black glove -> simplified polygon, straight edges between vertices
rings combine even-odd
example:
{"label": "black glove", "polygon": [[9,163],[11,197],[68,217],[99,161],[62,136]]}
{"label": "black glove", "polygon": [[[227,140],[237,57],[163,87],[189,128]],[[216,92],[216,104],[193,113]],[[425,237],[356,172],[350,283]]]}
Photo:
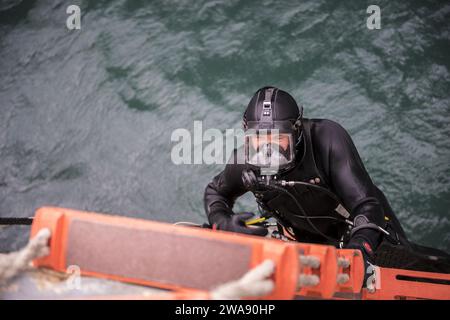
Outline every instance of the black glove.
{"label": "black glove", "polygon": [[243,212],[245,213],[234,214],[230,216],[225,217],[216,222],[217,229],[222,230],[253,235],[264,236],[269,232],[266,228],[253,226],[249,227],[245,226],[245,221],[248,220],[254,216],[254,214],[250,212]]}
{"label": "black glove", "polygon": [[363,287],[366,287],[368,278],[374,273],[373,263],[374,259],[374,254],[372,246],[366,238],[360,235],[356,235],[351,238],[345,247],[348,249],[356,249],[360,250],[363,256],[364,266],[364,278]]}

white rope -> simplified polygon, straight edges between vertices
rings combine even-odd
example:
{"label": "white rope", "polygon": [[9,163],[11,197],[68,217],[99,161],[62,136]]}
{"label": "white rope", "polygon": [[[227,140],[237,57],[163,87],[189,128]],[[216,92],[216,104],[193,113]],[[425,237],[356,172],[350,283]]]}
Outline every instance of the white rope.
{"label": "white rope", "polygon": [[190,226],[201,227],[201,225],[196,223],[183,221],[179,221],[181,222],[177,222],[172,225]]}
{"label": "white rope", "polygon": [[310,256],[300,255],[299,260],[301,265],[308,266],[314,269],[316,269],[320,267],[320,259],[314,256]]}
{"label": "white rope", "polygon": [[273,273],[275,269],[275,263],[271,260],[265,260],[264,262],[247,272],[243,277],[238,280],[223,284],[212,291],[210,294],[211,299],[216,300],[240,299],[244,297],[261,297],[270,294],[274,288],[274,282],[269,278]]}
{"label": "white rope", "polygon": [[41,229],[28,243],[25,247],[18,251],[6,254],[0,254],[0,284],[4,284],[9,280],[28,268],[32,260],[48,255],[50,251],[48,243],[51,233],[49,229]]}
{"label": "white rope", "polygon": [[349,267],[350,265],[350,261],[342,257],[339,257],[337,261],[338,266],[344,268],[344,269]]}
{"label": "white rope", "polygon": [[350,279],[348,274],[338,274],[336,280],[338,284],[343,284],[347,283]]}
{"label": "white rope", "polygon": [[316,275],[308,275],[300,274],[297,285],[298,285],[298,289],[299,288],[314,286],[318,285],[320,282],[320,278]]}

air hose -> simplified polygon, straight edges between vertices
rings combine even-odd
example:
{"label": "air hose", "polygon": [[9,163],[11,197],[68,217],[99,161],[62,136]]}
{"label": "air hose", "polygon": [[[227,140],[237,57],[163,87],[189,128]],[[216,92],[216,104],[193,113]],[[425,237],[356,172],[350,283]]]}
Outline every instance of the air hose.
{"label": "air hose", "polygon": [[315,232],[331,242],[339,244],[339,240],[330,237],[319,230],[314,224],[306,213],[304,209],[292,193],[287,190],[286,189],[276,185],[270,184],[268,185],[264,185],[265,188],[276,190],[281,192],[289,196],[294,202],[302,215],[311,227]]}
{"label": "air hose", "polygon": [[[323,187],[304,182],[296,181],[289,181],[272,179],[272,176],[265,176],[257,177],[252,170],[244,170],[242,173],[242,180],[245,187],[251,191],[257,191],[259,188],[276,190],[289,196],[294,202],[303,217],[315,232],[329,241],[333,243],[339,244],[340,241],[325,234],[318,229],[311,220],[313,217],[309,217],[302,206],[293,194],[284,188],[286,186],[302,185],[322,191],[338,203],[341,203],[335,194]],[[330,218],[341,221],[339,219],[332,217],[320,217],[323,218]],[[352,225],[351,221],[344,220],[345,223]]]}

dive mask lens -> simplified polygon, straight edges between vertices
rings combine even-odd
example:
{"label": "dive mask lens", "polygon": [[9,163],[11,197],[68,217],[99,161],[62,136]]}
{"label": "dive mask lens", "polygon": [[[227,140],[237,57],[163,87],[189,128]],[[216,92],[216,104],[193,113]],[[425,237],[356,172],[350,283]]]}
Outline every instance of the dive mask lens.
{"label": "dive mask lens", "polygon": [[248,130],[245,135],[245,147],[246,163],[257,167],[264,168],[280,169],[290,164],[293,160],[293,143],[292,134],[286,133],[279,133],[278,130],[273,129],[271,130]]}

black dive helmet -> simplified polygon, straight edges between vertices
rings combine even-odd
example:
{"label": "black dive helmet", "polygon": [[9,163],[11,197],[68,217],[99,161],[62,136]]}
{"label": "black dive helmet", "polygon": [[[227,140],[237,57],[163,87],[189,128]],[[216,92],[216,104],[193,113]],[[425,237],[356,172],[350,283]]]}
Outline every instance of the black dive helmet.
{"label": "black dive helmet", "polygon": [[244,144],[245,154],[245,162],[248,167],[258,171],[262,175],[272,175],[282,173],[289,170],[295,166],[295,158],[298,146],[302,137],[302,125],[303,107],[298,105],[293,97],[288,93],[275,87],[263,87],[254,94],[248,105],[243,117],[243,126],[245,133],[245,140]]}

